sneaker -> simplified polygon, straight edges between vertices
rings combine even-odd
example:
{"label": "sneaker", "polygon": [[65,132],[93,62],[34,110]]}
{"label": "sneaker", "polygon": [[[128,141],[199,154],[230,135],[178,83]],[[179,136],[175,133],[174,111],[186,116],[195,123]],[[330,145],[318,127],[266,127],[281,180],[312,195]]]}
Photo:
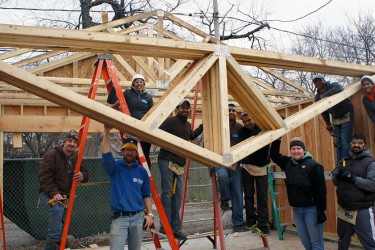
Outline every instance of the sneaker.
{"label": "sneaker", "polygon": [[261,226],[256,228],[264,235],[268,235],[266,236],[270,235],[270,231],[268,230],[267,226]]}
{"label": "sneaker", "polygon": [[242,232],[246,232],[249,230],[247,229],[242,225],[236,225],[233,227],[233,231],[234,233],[238,232],[238,233]]}
{"label": "sneaker", "polygon": [[256,228],[256,223],[246,223],[244,224],[244,228],[246,228],[248,230],[252,230],[253,232],[254,228],[255,226]]}
{"label": "sneaker", "polygon": [[221,206],[220,206],[222,211],[230,210],[230,208],[228,202],[229,201],[223,201],[222,203],[221,201]]}
{"label": "sneaker", "polygon": [[187,240],[187,236],[183,233],[179,231],[180,232],[175,232],[173,233],[175,238],[175,239],[180,240]]}
{"label": "sneaker", "polygon": [[165,232],[164,228],[161,227],[159,230],[160,233],[165,234]]}

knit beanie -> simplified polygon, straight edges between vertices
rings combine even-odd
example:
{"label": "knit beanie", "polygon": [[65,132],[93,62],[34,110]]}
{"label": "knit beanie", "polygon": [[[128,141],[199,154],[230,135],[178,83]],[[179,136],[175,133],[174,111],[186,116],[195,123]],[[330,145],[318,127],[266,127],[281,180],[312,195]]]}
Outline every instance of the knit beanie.
{"label": "knit beanie", "polygon": [[66,135],[64,139],[64,142],[70,139],[72,139],[76,141],[77,143],[78,141],[78,133],[73,129],[71,129]]}
{"label": "knit beanie", "polygon": [[368,80],[372,85],[374,85],[374,81],[372,77],[367,75],[366,75],[362,77],[361,80],[361,84],[362,84],[364,80]]}
{"label": "knit beanie", "polygon": [[292,148],[294,146],[301,146],[299,147],[303,148],[304,152],[306,150],[304,142],[298,137],[294,137],[296,138],[292,138],[290,144],[290,148]]}

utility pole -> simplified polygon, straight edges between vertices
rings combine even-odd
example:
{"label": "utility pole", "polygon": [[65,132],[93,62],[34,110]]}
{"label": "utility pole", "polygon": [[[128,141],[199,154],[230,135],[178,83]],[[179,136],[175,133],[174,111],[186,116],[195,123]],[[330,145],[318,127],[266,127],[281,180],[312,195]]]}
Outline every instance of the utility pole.
{"label": "utility pole", "polygon": [[214,24],[215,38],[219,40],[220,40],[220,34],[219,25],[219,21],[218,17],[219,19],[218,5],[217,0],[213,0],[213,8],[214,14],[213,12]]}

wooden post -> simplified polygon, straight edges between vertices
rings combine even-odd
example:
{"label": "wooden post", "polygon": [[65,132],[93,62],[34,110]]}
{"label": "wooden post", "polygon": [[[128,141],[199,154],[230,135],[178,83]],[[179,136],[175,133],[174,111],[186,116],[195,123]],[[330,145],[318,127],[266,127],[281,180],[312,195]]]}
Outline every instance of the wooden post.
{"label": "wooden post", "polygon": [[[158,22],[157,24],[158,38],[163,38],[164,36],[163,20],[164,18],[164,11],[160,10],[158,10],[157,13],[157,18]],[[158,59],[159,67],[159,71],[158,69],[159,75],[159,79],[164,79],[165,75],[164,68],[164,58],[160,58]]]}
{"label": "wooden post", "polygon": [[13,136],[13,148],[22,148],[22,133],[14,133],[12,134]]}
{"label": "wooden post", "polygon": [[[4,142],[3,137],[4,136],[2,131],[0,131],[0,187],[1,201],[1,205],[3,205],[3,154],[4,154],[3,150],[4,150],[3,146]],[[6,247],[4,243],[5,236],[5,232],[3,227],[4,223],[3,222],[4,218],[1,214],[2,218],[0,218],[2,220],[0,224],[0,240],[2,248],[3,250]],[[3,210],[3,206],[0,208],[2,212]],[[0,106],[1,108],[1,104]]]}

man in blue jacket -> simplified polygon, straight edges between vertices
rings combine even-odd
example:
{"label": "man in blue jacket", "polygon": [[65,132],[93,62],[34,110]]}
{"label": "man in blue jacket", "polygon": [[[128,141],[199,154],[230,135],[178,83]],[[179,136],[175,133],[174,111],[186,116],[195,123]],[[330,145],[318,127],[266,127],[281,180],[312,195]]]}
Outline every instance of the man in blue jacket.
{"label": "man in blue jacket", "polygon": [[[326,111],[321,114],[326,124],[327,129],[331,135],[336,136],[336,144],[337,148],[336,150],[337,162],[349,155],[351,137],[353,133],[354,117],[354,111],[352,103],[349,99],[346,99],[332,107]],[[322,99],[333,95],[343,91],[343,87],[337,82],[332,83],[325,80],[323,76],[319,75],[315,75],[312,80],[317,90],[317,93],[315,97],[315,101],[318,101]],[[331,120],[330,115],[332,116],[332,122]]]}
{"label": "man in blue jacket", "polygon": [[[136,159],[138,149],[136,140],[130,137],[125,140],[121,150],[123,158],[115,160],[110,150],[109,131],[112,129],[104,125],[104,135],[102,145],[102,163],[105,171],[110,177],[110,204],[113,214],[110,235],[110,249],[116,250],[123,249],[127,238],[128,240],[128,249],[140,250],[142,241],[143,233],[142,228],[145,220],[145,227],[151,226],[153,222],[152,205],[150,195],[150,183],[148,173],[139,163]],[[146,216],[144,211],[146,208]]]}

